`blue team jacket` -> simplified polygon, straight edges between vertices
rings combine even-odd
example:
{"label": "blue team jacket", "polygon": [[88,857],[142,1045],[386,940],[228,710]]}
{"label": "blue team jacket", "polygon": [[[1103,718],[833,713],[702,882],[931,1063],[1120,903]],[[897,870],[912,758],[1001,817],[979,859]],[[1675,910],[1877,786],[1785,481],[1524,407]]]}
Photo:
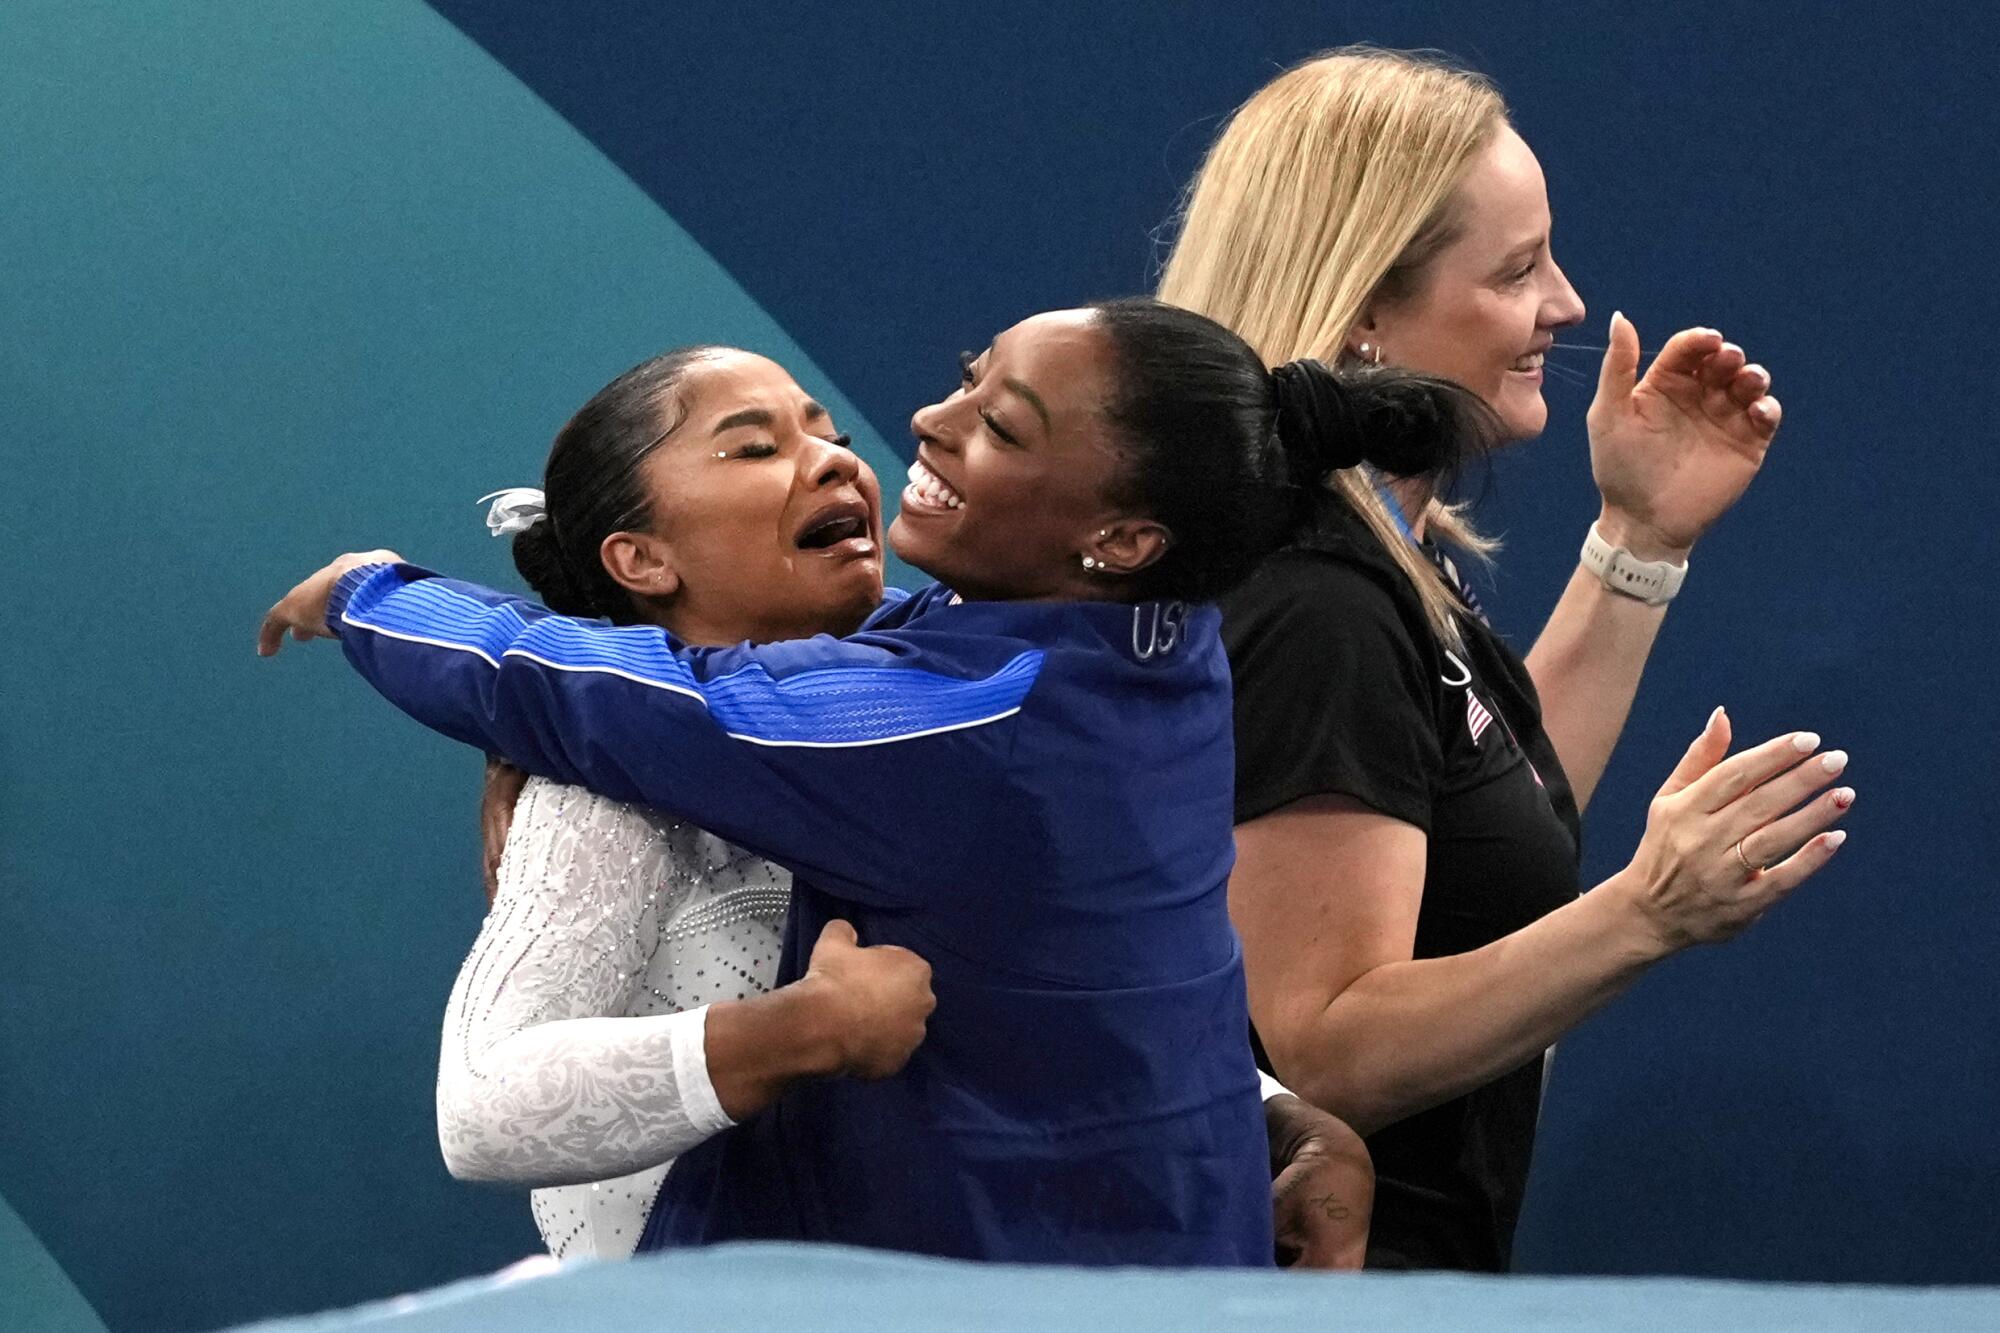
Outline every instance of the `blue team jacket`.
{"label": "blue team jacket", "polygon": [[543,775],[676,813],[795,872],[795,900],[779,982],[795,979],[826,920],[850,919],[864,944],[903,944],[931,962],[938,1004],[926,1039],[900,1076],[874,1083],[840,1079],[797,1084],[771,1108],[685,1155],[670,1174],[647,1230],[649,1246],[757,1238],[821,1240],[956,1257],[1091,1264],[1270,1265],[1272,1246],[1267,1139],[1251,1054],[1240,948],[1224,906],[1233,853],[1231,691],[1214,609],[1165,604],[959,602],[940,586],[885,604],[856,635],[724,648],[689,648],[658,627],[621,627],[557,616],[528,602],[398,565],[353,570],[338,584],[329,617],[352,664],[386,697],[424,724]]}

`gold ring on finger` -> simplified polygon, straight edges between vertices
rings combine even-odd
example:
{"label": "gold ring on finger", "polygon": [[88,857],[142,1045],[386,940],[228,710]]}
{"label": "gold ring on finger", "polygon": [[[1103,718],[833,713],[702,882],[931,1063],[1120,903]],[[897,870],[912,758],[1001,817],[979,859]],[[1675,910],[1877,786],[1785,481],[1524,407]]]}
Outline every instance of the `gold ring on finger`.
{"label": "gold ring on finger", "polygon": [[1768,868],[1762,865],[1753,864],[1748,858],[1744,848],[1744,843],[1747,839],[1747,834],[1745,839],[1740,839],[1733,849],[1736,857],[1748,876],[1755,878],[1763,873]]}

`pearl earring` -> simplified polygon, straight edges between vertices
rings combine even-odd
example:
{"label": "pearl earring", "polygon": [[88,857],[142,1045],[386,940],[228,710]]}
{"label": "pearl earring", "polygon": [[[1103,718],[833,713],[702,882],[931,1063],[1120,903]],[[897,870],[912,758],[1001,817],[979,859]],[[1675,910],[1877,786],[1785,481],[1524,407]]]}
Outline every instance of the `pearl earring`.
{"label": "pearl earring", "polygon": [[1361,359],[1375,365],[1379,365],[1384,357],[1380,346],[1363,340],[1356,347],[1356,355]]}
{"label": "pearl earring", "polygon": [[1088,555],[1081,556],[1081,565],[1085,570],[1094,571],[1104,568],[1103,562],[1099,561]]}

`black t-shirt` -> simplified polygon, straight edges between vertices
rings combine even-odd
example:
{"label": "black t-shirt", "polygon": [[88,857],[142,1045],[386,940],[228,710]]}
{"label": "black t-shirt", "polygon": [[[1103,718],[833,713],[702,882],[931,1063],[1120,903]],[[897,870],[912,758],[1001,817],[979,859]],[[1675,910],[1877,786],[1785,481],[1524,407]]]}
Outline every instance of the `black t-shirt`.
{"label": "black t-shirt", "polygon": [[[1277,556],[1223,604],[1224,637],[1234,676],[1237,756],[1236,820],[1240,824],[1312,795],[1345,795],[1427,832],[1428,862],[1413,951],[1418,959],[1472,951],[1520,929],[1577,896],[1579,819],[1569,786],[1541,724],[1539,701],[1524,664],[1478,617],[1463,615],[1460,647],[1439,642],[1408,579],[1356,518],[1329,505],[1318,534]],[[1379,1131],[1367,1140],[1379,1175],[1368,1261],[1373,1267],[1505,1270],[1524,1190],[1539,1106],[1542,1061],[1537,1059],[1463,1096]]]}

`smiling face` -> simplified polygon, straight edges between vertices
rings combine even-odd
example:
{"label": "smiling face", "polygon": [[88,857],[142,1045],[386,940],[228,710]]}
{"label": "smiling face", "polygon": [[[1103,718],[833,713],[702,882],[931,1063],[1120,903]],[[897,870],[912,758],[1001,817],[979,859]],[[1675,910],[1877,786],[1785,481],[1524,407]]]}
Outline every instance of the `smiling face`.
{"label": "smiling face", "polygon": [[779,365],[753,354],[728,349],[705,356],[687,369],[674,388],[675,409],[684,414],[640,466],[652,517],[647,531],[611,534],[600,549],[606,567],[654,620],[697,645],[850,633],[881,601],[883,582],[879,485],[870,467],[848,447],[824,407],[810,398]]}
{"label": "smiling face", "polygon": [[1371,343],[1387,362],[1449,378],[1477,392],[1499,415],[1508,439],[1525,439],[1541,433],[1547,421],[1541,358],[1559,330],[1581,321],[1585,307],[1553,259],[1550,247],[1550,214],[1544,177],[1536,157],[1517,133],[1503,124],[1474,160],[1448,206],[1458,234],[1416,276],[1411,290],[1372,298],[1349,337],[1348,350],[1358,356],[1360,343]]}
{"label": "smiling face", "polygon": [[[1112,498],[1127,462],[1106,412],[1114,385],[1113,346],[1092,311],[1074,310],[1037,315],[999,334],[985,352],[964,362],[960,385],[949,397],[914,414],[911,425],[919,446],[889,539],[900,557],[970,598],[1029,600],[1118,598],[1119,580],[1159,557],[1168,539],[1164,529]],[[1094,572],[1080,563],[1086,554],[1104,566]]]}

